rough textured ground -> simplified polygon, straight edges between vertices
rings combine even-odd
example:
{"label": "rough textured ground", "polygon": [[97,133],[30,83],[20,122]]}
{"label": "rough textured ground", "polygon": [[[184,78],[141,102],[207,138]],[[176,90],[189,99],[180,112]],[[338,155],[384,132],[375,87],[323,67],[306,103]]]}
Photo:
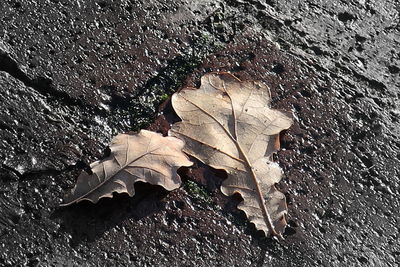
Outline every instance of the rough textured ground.
{"label": "rough textured ground", "polygon": [[[399,4],[396,0],[320,1],[231,0],[203,1],[91,1],[35,0],[19,1],[4,0],[0,5],[0,266],[57,266],[61,265],[102,266],[109,265],[160,266],[394,266],[400,263],[400,214],[400,103]],[[282,150],[276,157],[286,174],[279,187],[287,194],[289,209],[289,225],[284,243],[262,237],[235,207],[240,199],[224,197],[218,189],[224,174],[197,163],[194,169],[182,170],[185,186],[172,193],[144,184],[138,184],[139,194],[133,198],[122,195],[95,204],[83,203],[66,208],[58,208],[64,192],[73,185],[77,174],[86,164],[103,155],[103,151],[113,134],[148,127],[165,132],[170,121],[177,120],[167,102],[158,108],[171,94],[185,85],[197,86],[201,75],[210,71],[230,71],[242,79],[262,80],[270,86],[273,96],[273,107],[293,112],[297,122],[282,138]]]}

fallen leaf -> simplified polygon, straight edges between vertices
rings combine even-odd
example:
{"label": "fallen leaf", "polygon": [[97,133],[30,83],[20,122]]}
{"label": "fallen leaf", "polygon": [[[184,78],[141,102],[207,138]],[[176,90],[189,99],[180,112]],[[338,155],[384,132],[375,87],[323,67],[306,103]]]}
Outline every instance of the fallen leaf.
{"label": "fallen leaf", "polygon": [[178,188],[181,184],[181,179],[177,173],[177,169],[182,166],[189,166],[193,165],[182,151],[184,145],[183,141],[173,137],[164,137],[160,134],[150,131],[142,130],[136,134],[118,134],[112,141],[110,146],[111,152],[110,156],[102,160],[94,162],[90,166],[93,174],[83,171],[78,178],[75,186],[70,193],[66,195],[63,206],[69,205],[84,200],[88,200],[95,203],[101,198],[108,197],[112,197],[113,192],[122,193],[127,193],[131,196],[135,195],[134,183],[140,181],[161,186],[168,190],[172,190]]}
{"label": "fallen leaf", "polygon": [[172,126],[169,135],[177,137],[185,141],[184,152],[217,169],[224,169],[228,174],[228,178],[223,182],[221,189],[224,194],[228,196],[238,192],[244,200],[237,207],[244,211],[251,222],[255,224],[256,228],[265,232],[265,234],[280,236],[286,225],[286,219],[287,207],[284,195],[275,188],[275,184],[280,181],[282,174],[280,167],[272,161],[271,156],[279,147],[279,133],[292,125],[292,119],[284,113],[270,108],[271,97],[268,87],[260,82],[241,81],[229,73],[211,73],[203,76],[201,80],[201,87],[197,89],[187,89],[174,94],[172,98],[172,105],[177,114],[183,120]]}

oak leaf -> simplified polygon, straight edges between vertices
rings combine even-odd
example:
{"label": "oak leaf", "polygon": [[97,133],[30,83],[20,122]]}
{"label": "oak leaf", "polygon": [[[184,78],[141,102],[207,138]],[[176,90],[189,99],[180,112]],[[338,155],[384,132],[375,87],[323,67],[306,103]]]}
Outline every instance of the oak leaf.
{"label": "oak leaf", "polygon": [[201,87],[198,89],[188,88],[172,95],[172,106],[182,121],[174,124],[168,134],[177,137],[185,141],[184,152],[217,169],[224,169],[229,177],[223,182],[221,189],[224,194],[228,196],[238,192],[244,200],[237,207],[245,212],[250,222],[254,223],[257,229],[264,231],[266,235],[272,235],[281,236],[286,224],[287,207],[284,194],[275,189],[275,184],[280,181],[282,174],[280,167],[272,161],[271,156],[279,147],[279,133],[292,125],[292,119],[284,113],[270,108],[271,97],[268,87],[260,82],[241,81],[227,73],[213,73],[204,75],[201,79]]}
{"label": "oak leaf", "polygon": [[84,200],[88,200],[95,203],[101,198],[108,197],[112,197],[113,192],[122,193],[127,193],[131,196],[135,195],[134,183],[140,181],[161,186],[168,190],[172,190],[178,188],[181,184],[181,179],[177,173],[177,169],[182,166],[191,166],[192,162],[188,158],[182,151],[184,145],[183,141],[173,137],[164,137],[160,134],[145,130],[141,130],[138,134],[118,134],[112,141],[110,147],[111,153],[107,158],[90,164],[92,175],[83,170],[77,180],[75,187],[65,197],[63,206],[69,205]]}

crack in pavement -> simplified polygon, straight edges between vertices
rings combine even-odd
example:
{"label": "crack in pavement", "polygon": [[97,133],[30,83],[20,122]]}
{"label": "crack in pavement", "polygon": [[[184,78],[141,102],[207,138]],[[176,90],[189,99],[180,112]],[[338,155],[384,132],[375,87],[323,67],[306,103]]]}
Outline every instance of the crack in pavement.
{"label": "crack in pavement", "polygon": [[90,111],[102,114],[102,110],[93,106],[90,106],[86,103],[79,99],[71,97],[68,93],[56,90],[52,84],[52,80],[48,78],[44,77],[39,77],[32,79],[19,67],[17,62],[5,51],[0,48],[0,71],[3,71],[7,73],[24,84],[26,86],[32,88],[39,93],[53,100],[61,101],[68,106],[77,106],[81,108],[89,109]]}

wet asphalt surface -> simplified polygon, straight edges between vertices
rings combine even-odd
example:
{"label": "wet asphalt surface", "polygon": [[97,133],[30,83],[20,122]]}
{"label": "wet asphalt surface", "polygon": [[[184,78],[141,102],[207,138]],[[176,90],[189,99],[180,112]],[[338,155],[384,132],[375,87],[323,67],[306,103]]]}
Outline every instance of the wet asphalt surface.
{"label": "wet asphalt surface", "polygon": [[[399,21],[400,5],[396,0],[374,1],[264,1],[242,0],[210,1],[78,1],[5,1],[0,4],[0,266],[309,266],[397,266],[400,262],[399,204],[400,186],[400,82]],[[224,197],[218,188],[225,174],[196,162],[194,168],[180,170],[185,185],[172,193],[146,184],[137,184],[137,196],[116,195],[113,199],[104,199],[95,205],[85,202],[65,208],[59,208],[64,192],[73,185],[80,170],[106,153],[105,149],[113,134],[146,128],[166,133],[170,123],[177,120],[167,98],[183,86],[198,86],[201,75],[211,71],[229,71],[241,79],[262,80],[271,87],[273,107],[292,112],[296,122],[281,138],[282,149],[275,157],[284,170],[286,176],[278,186],[286,194],[289,208],[288,225],[283,243],[263,237],[236,208],[239,197]]]}

